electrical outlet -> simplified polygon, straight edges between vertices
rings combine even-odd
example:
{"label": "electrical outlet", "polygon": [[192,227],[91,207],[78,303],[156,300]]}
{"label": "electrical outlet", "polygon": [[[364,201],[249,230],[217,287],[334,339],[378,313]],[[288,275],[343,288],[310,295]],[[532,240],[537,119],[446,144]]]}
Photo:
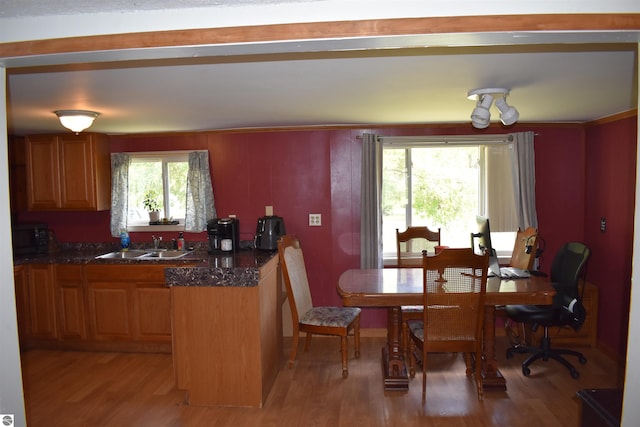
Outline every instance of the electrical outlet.
{"label": "electrical outlet", "polygon": [[309,214],[309,226],[321,226],[321,214]]}

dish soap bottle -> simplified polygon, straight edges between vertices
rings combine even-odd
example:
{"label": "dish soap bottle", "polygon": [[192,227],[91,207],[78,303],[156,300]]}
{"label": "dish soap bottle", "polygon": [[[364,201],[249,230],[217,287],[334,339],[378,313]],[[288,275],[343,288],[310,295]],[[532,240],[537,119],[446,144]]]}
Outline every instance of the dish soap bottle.
{"label": "dish soap bottle", "polygon": [[178,238],[177,245],[177,249],[180,251],[184,250],[184,239],[183,232],[180,232]]}
{"label": "dish soap bottle", "polygon": [[121,251],[126,251],[129,249],[130,243],[130,238],[128,233],[126,229],[122,228],[120,234]]}

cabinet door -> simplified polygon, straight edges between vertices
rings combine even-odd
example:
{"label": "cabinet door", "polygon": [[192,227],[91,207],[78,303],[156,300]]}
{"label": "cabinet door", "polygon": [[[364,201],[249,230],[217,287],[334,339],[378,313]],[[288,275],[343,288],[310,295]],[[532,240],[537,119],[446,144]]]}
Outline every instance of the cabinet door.
{"label": "cabinet door", "polygon": [[54,210],[60,207],[60,170],[57,143],[57,138],[53,136],[31,136],[26,138],[26,162],[27,184],[27,201],[29,210]]}
{"label": "cabinet door", "polygon": [[33,264],[28,266],[28,288],[29,310],[29,334],[31,338],[46,339],[52,339],[57,338],[56,327],[56,314],[54,282],[53,265],[45,264]]}
{"label": "cabinet door", "polygon": [[25,148],[25,142],[24,138],[12,137],[9,141],[9,153],[10,173],[9,177],[10,197],[11,212],[23,211],[27,209],[27,186],[26,171]]}
{"label": "cabinet door", "polygon": [[90,319],[92,338],[98,340],[131,341],[133,338],[133,329],[132,324],[133,318],[132,311],[132,304],[130,296],[132,292],[131,287],[128,283],[118,282],[92,282],[87,284],[88,296],[88,315]]}
{"label": "cabinet door", "polygon": [[91,142],[91,136],[87,134],[82,134],[78,135],[68,135],[59,137],[60,167],[61,171],[60,175],[61,203],[62,209],[81,210],[89,210],[95,208],[96,204],[95,195],[95,172],[93,166],[94,148]]}
{"label": "cabinet door", "polygon": [[171,321],[170,317],[171,309],[170,291],[163,282],[155,284],[138,284],[135,289],[135,309],[136,323],[135,339],[140,341],[171,342]]}
{"label": "cabinet door", "polygon": [[62,340],[72,340],[85,339],[86,335],[83,293],[82,266],[78,265],[58,265],[56,273],[57,285],[57,298],[59,333]]}
{"label": "cabinet door", "polygon": [[21,345],[24,343],[29,334],[29,320],[28,277],[28,270],[26,266],[19,265],[19,266],[14,267],[14,278],[16,303],[17,321],[19,340]]}

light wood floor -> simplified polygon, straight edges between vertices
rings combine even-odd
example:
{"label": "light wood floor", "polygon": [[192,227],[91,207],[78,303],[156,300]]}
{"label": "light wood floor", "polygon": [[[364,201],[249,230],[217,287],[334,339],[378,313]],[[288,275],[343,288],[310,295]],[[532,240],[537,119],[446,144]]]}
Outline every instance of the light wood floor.
{"label": "light wood floor", "polygon": [[[22,358],[27,418],[30,427],[47,426],[304,426],[418,426],[578,426],[580,404],[575,392],[587,388],[610,388],[622,385],[623,371],[611,359],[595,349],[583,348],[588,363],[578,368],[581,373],[579,380],[572,379],[564,367],[552,361],[534,363],[530,377],[523,377],[519,368],[524,355],[517,355],[509,361],[504,360],[505,338],[498,342],[499,363],[508,383],[508,391],[486,391],[484,401],[478,402],[472,381],[464,375],[462,356],[430,355],[426,404],[422,405],[420,372],[412,382],[409,392],[385,392],[382,387],[380,353],[384,338],[362,338],[362,358],[349,361],[350,375],[345,381],[341,377],[339,339],[314,337],[310,353],[304,353],[301,344],[299,359],[294,368],[282,368],[263,409],[193,407],[184,404],[184,393],[174,387],[171,354],[155,354],[91,353],[35,350],[24,353]],[[285,352],[289,350],[290,341],[285,339]]]}

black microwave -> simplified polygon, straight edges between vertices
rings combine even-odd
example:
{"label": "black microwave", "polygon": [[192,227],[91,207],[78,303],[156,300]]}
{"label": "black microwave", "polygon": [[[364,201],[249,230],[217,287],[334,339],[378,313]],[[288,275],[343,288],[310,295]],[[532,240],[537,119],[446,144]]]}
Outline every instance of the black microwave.
{"label": "black microwave", "polygon": [[48,253],[48,227],[46,223],[23,223],[21,224],[12,224],[12,245],[14,255],[18,255],[42,253]]}

